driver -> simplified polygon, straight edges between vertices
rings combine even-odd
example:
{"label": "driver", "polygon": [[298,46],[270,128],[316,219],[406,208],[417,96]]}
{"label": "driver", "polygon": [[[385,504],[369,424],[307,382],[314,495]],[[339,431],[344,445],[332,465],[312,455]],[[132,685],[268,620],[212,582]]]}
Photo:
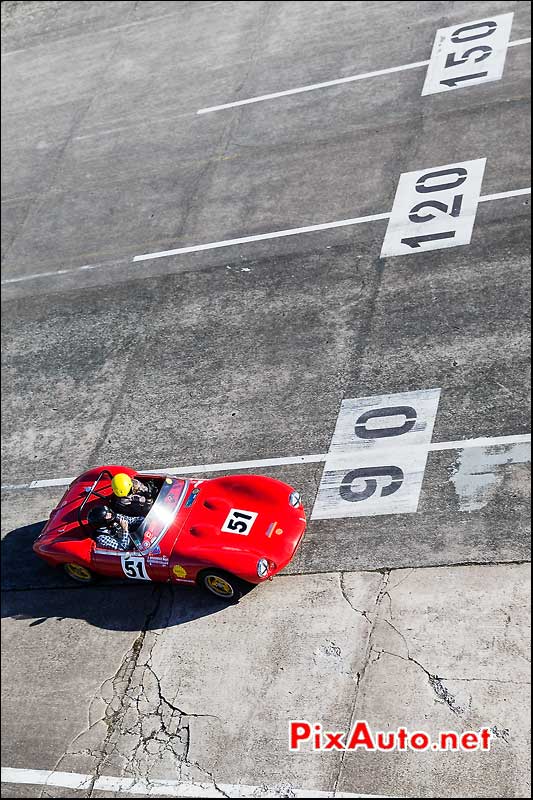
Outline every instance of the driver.
{"label": "driver", "polygon": [[95,541],[98,546],[115,550],[128,550],[132,548],[132,541],[129,533],[135,531],[144,520],[144,516],[133,517],[114,513],[112,509],[104,505],[92,507],[87,517],[89,523],[96,531]]}
{"label": "driver", "polygon": [[124,473],[118,473],[112,478],[111,485],[113,494],[110,499],[113,510],[120,514],[125,514],[131,516],[146,516],[153,503],[152,493],[149,487],[136,478],[132,478],[128,475]]}

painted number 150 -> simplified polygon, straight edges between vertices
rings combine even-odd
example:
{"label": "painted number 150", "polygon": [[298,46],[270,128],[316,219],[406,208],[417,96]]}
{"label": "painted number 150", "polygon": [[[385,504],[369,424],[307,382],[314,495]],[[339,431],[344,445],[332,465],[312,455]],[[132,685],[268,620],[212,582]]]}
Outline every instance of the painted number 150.
{"label": "painted number 150", "polygon": [[428,95],[497,80],[502,77],[513,17],[513,12],[437,30],[422,95]]}

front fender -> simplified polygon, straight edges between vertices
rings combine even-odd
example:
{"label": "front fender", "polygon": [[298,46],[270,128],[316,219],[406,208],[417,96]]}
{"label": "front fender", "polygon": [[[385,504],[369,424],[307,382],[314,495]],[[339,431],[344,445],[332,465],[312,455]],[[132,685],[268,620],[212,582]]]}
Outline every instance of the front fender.
{"label": "front fender", "polygon": [[268,575],[261,579],[257,573],[257,563],[260,557],[253,554],[221,550],[211,550],[213,551],[203,553],[201,560],[202,564],[197,571],[200,572],[209,567],[221,570],[229,573],[249,583],[256,584],[260,583],[267,579]]}

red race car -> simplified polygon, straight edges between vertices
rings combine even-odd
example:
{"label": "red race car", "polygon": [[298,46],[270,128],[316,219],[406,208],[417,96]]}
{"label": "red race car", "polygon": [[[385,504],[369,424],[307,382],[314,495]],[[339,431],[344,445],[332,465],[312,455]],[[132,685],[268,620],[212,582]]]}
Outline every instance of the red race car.
{"label": "red race car", "polygon": [[[90,469],[72,482],[33,545],[34,551],[53,566],[62,565],[69,576],[79,581],[89,583],[98,575],[153,581],[200,585],[219,598],[236,602],[250,586],[270,579],[290,562],[305,532],[306,519],[299,493],[286,484],[268,477],[252,475],[236,475],[203,480],[144,473],[137,475],[134,470],[120,466]],[[96,541],[97,532],[88,524],[87,515],[94,506],[110,503],[112,496],[111,479],[119,473],[138,478],[152,488],[155,500],[137,530],[130,532],[131,547],[126,551],[99,546]]]}

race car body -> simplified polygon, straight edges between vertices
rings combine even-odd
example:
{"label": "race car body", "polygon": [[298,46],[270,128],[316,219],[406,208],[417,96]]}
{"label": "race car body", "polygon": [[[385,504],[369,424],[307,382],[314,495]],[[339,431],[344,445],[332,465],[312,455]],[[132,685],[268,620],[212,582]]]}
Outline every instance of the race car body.
{"label": "race car body", "polygon": [[[239,599],[246,587],[270,579],[290,562],[305,531],[306,519],[299,495],[291,486],[271,478],[253,475],[236,475],[203,480],[148,473],[137,475],[134,470],[121,466],[90,469],[71,483],[33,546],[34,551],[52,565],[63,565],[70,577],[89,583],[97,574],[139,580],[199,584],[217,596],[229,600]],[[112,497],[111,480],[118,472],[139,478],[153,488],[154,502],[138,529],[130,534],[131,546],[127,551],[98,546],[95,532],[87,522],[87,514],[94,506],[109,503]]]}

